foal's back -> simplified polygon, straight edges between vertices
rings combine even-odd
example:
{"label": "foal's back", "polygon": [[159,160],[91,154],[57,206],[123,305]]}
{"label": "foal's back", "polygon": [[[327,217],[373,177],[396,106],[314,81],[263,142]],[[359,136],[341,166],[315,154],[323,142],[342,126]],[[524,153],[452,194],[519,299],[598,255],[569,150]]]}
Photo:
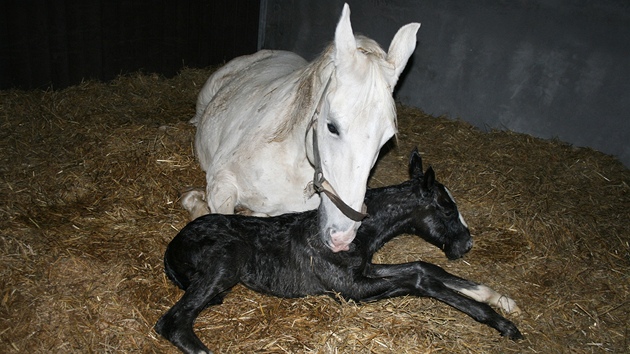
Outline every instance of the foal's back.
{"label": "foal's back", "polygon": [[[238,215],[209,214],[198,218],[186,225],[169,244],[165,253],[165,270],[170,279],[185,291],[197,279],[206,279],[215,277],[212,273],[216,273],[217,279],[224,279],[226,290],[239,282],[255,290],[269,294],[287,297],[304,296],[308,292],[318,292],[317,286],[304,289],[304,284],[314,285],[312,268],[308,261],[317,253],[329,251],[322,242],[317,239],[317,218],[316,211],[303,212],[263,218]],[[225,278],[224,274],[233,274],[234,277]]]}

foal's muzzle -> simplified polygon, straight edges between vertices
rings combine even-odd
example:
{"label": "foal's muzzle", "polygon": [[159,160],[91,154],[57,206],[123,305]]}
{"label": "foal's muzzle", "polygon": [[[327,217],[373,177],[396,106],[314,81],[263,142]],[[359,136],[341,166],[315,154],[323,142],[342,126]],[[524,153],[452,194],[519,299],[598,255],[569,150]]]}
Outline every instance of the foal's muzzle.
{"label": "foal's muzzle", "polygon": [[468,234],[468,237],[465,237],[458,241],[446,246],[444,250],[445,254],[449,260],[454,260],[463,257],[466,253],[470,251],[473,245],[473,239]]}

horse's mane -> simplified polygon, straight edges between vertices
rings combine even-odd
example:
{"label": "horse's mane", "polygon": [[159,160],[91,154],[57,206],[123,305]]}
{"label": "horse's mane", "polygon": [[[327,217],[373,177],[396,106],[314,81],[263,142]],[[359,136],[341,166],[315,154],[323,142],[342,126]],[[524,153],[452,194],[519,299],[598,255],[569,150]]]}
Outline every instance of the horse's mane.
{"label": "horse's mane", "polygon": [[[358,97],[364,98],[356,102],[365,110],[371,110],[375,97],[386,97],[390,98],[388,107],[385,107],[385,118],[390,118],[397,129],[397,123],[395,105],[392,95],[392,86],[388,83],[394,75],[394,69],[387,61],[387,53],[372,39],[360,35],[356,37],[357,43],[357,49],[367,56],[370,60],[368,65],[364,74],[366,82],[372,84],[363,85],[360,89]],[[383,82],[387,83],[384,85],[376,85]],[[388,77],[383,77],[384,73]]]}
{"label": "horse's mane", "polygon": [[[279,124],[269,140],[277,142],[284,140],[295,127],[305,120],[312,118],[324,86],[327,82],[330,76],[334,74],[334,65],[332,57],[334,50],[334,43],[330,43],[319,56],[305,67],[299,78],[291,109],[287,111],[286,115]],[[363,76],[368,84],[361,86],[357,96],[363,98],[356,103],[369,110],[373,97],[391,97],[391,87],[384,85],[376,85],[375,83],[384,81],[383,71],[392,71],[390,67],[384,65],[386,61],[386,54],[380,46],[374,40],[357,34],[357,50],[368,57],[368,65]],[[395,107],[392,99],[386,115],[396,124],[396,118]]]}

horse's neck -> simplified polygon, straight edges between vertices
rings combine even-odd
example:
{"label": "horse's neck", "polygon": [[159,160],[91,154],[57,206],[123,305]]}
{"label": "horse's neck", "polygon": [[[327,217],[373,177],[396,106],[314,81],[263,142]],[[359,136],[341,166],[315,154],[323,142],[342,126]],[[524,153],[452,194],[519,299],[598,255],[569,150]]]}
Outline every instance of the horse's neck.
{"label": "horse's neck", "polygon": [[283,79],[285,83],[293,82],[295,86],[291,88],[291,94],[284,97],[284,102],[289,108],[283,111],[283,116],[280,123],[273,129],[273,133],[270,138],[271,142],[281,142],[291,138],[291,143],[294,147],[292,151],[296,151],[298,155],[302,156],[301,152],[304,148],[305,143],[311,144],[313,140],[305,141],[307,134],[311,127],[317,105],[324,92],[323,92],[326,82],[330,77],[332,72],[332,65],[326,65],[325,61],[320,60],[308,64]]}
{"label": "horse's neck", "polygon": [[323,100],[325,95],[334,71],[334,65],[331,61],[320,59],[320,60],[309,63],[303,70],[300,86],[307,86],[309,94],[302,96],[303,101],[302,104],[310,108],[306,121],[310,124],[318,108],[318,104]]}
{"label": "horse's neck", "polygon": [[294,111],[291,113],[292,127],[298,133],[293,135],[294,143],[302,146],[307,145],[309,151],[312,146],[312,138],[307,139],[307,136],[316,123],[315,119],[322,118],[321,113],[317,114],[318,106],[325,97],[328,84],[332,76],[334,68],[333,63],[321,62],[313,62],[304,67],[299,73],[298,89],[296,93]]}

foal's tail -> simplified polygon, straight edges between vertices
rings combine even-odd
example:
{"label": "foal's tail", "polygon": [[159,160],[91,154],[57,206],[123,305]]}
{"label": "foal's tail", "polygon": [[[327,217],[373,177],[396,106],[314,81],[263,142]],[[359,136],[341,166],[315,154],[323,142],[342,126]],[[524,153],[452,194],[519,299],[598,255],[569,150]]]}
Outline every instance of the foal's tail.
{"label": "foal's tail", "polygon": [[169,258],[171,257],[170,244],[165,253],[164,258],[164,267],[165,273],[170,280],[177,286],[182,290],[186,290],[190,284],[190,280],[185,277],[178,277],[178,274],[172,267],[169,263]]}

